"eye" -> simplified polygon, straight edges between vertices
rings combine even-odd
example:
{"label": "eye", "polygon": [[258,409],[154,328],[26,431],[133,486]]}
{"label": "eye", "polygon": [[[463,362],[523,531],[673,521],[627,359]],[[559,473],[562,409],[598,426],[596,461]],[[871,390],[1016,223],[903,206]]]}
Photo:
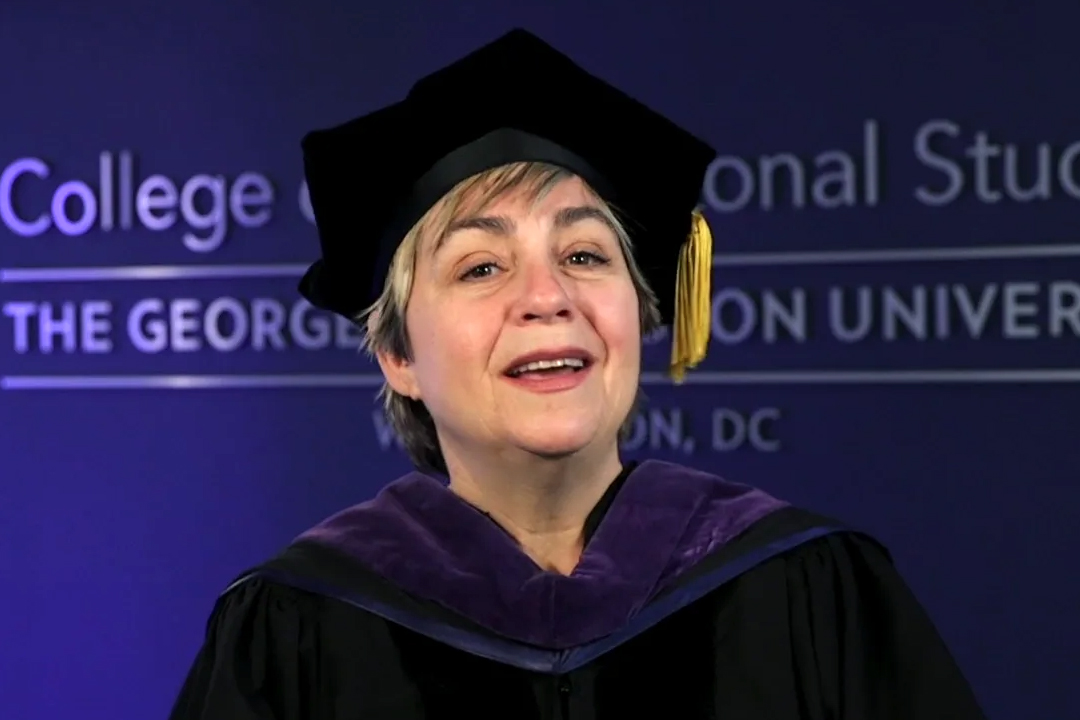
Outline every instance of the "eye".
{"label": "eye", "polygon": [[459,280],[468,281],[473,280],[477,280],[489,277],[498,271],[498,266],[492,262],[484,262],[471,267],[459,276]]}
{"label": "eye", "polygon": [[596,252],[580,250],[574,252],[567,257],[567,262],[573,265],[605,265],[610,263],[610,260]]}

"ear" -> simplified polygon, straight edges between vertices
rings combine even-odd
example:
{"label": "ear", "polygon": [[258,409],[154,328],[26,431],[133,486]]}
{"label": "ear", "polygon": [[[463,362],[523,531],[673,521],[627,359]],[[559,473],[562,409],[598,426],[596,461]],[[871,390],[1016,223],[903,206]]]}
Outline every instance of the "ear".
{"label": "ear", "polygon": [[[407,358],[401,357],[386,350],[376,350],[374,354],[387,383],[393,391],[400,395],[416,400],[420,400],[420,392],[411,363]],[[366,329],[369,334],[374,333],[376,329],[380,313],[378,308],[374,308],[366,319]]]}
{"label": "ear", "polygon": [[376,351],[375,356],[389,387],[400,395],[416,400],[420,400],[420,390],[413,371],[412,363],[407,359],[398,356],[387,351]]}

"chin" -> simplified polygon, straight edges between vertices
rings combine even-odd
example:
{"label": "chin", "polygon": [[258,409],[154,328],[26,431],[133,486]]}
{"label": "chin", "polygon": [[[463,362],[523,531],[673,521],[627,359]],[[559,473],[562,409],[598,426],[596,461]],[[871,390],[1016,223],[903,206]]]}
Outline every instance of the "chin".
{"label": "chin", "polygon": [[539,426],[535,425],[509,433],[513,444],[532,454],[549,458],[556,458],[571,455],[582,450],[595,442],[600,433],[597,426],[587,427],[578,424],[564,423],[558,424],[552,423]]}

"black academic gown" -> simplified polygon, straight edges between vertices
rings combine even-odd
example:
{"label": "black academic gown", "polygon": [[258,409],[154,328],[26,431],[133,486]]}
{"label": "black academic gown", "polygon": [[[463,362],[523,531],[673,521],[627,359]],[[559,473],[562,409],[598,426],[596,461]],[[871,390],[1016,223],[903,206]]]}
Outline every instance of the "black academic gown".
{"label": "black academic gown", "polygon": [[624,472],[589,519],[583,562],[570,578],[543,572],[525,558],[493,522],[426,478],[413,475],[392,485],[371,503],[352,508],[302,536],[277,557],[244,575],[223,593],[211,617],[205,642],[180,692],[170,720],[450,720],[454,718],[517,720],[622,720],[629,718],[748,720],[982,720],[984,716],[948,650],[881,546],[870,538],[746,488],[672,465],[648,462]]}

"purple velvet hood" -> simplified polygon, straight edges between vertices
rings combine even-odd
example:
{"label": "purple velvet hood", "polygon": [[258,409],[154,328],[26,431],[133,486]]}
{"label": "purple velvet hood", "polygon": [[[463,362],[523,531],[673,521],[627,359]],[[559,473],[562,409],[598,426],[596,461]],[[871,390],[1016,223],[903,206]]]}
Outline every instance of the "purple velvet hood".
{"label": "purple velvet hood", "polygon": [[421,473],[411,473],[387,485],[374,499],[342,511],[301,535],[297,540],[331,546],[413,596],[436,603],[508,639],[548,649],[561,649],[582,645],[616,632],[689,569],[758,521],[787,504],[755,489],[683,466],[659,461],[644,461],[629,473],[589,542],[574,572],[568,576],[542,570],[487,516],[448,490],[443,482]]}

